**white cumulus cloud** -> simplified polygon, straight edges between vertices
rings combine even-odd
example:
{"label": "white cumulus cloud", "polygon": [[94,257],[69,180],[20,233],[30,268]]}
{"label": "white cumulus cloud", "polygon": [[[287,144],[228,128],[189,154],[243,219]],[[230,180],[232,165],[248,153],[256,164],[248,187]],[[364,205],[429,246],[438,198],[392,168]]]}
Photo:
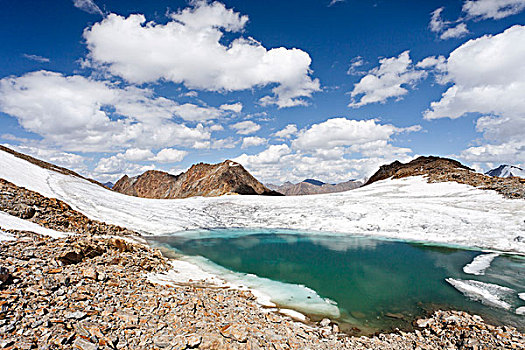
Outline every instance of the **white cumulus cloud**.
{"label": "white cumulus cloud", "polygon": [[266,139],[261,137],[256,136],[253,136],[249,137],[244,137],[242,143],[241,148],[247,148],[249,147],[258,146],[266,143],[267,141]]}
{"label": "white cumulus cloud", "polygon": [[167,147],[177,145],[191,147],[197,142],[210,138],[210,133],[203,125],[198,124],[193,128],[174,120],[178,117],[193,120],[196,113],[206,120],[222,113],[219,109],[202,107],[188,104],[180,105],[173,101],[162,97],[156,97],[151,90],[132,87],[122,88],[105,81],[99,81],[77,75],[69,76],[47,71],[38,71],[25,74],[20,77],[7,77],[0,80],[0,110],[16,118],[22,127],[43,137],[46,142],[60,146],[69,151],[106,151],[123,149],[131,147],[146,148]]}
{"label": "white cumulus cloud", "polygon": [[446,29],[440,36],[441,40],[445,40],[453,38],[459,38],[469,33],[469,29],[468,31],[467,26],[465,23],[459,23],[457,26]]}
{"label": "white cumulus cloud", "polygon": [[310,76],[311,59],[307,52],[294,48],[289,49],[282,47],[268,49],[252,38],[237,37],[227,44],[223,42],[225,32],[237,33],[242,31],[248,21],[248,17],[226,8],[224,4],[218,2],[194,1],[192,6],[171,14],[171,20],[164,24],[148,22],[142,14],[132,14],[126,18],[115,14],[110,14],[83,32],[89,52],[87,64],[104,69],[133,83],[155,82],[160,80],[182,83],[188,88],[215,91],[235,91],[275,84],[272,96],[266,96],[260,101],[264,104],[275,104],[280,107],[287,107],[306,104],[305,98],[320,90],[319,81]]}
{"label": "white cumulus cloud", "polygon": [[462,9],[469,17],[483,19],[501,19],[518,13],[525,9],[525,0],[466,0],[463,5]]}
{"label": "white cumulus cloud", "polygon": [[[472,147],[462,153],[463,158],[470,160],[477,159],[485,161],[499,162],[503,154],[513,154],[515,164],[525,162],[523,158],[525,121],[523,114],[525,110],[525,45],[525,26],[516,25],[497,35],[487,35],[468,41],[452,52],[446,62],[446,75],[443,81],[452,84],[443,94],[440,100],[431,103],[430,107],[424,114],[425,119],[449,118],[453,119],[461,117],[470,113],[478,113],[484,115],[476,120],[476,131],[483,133],[483,145]],[[506,146],[508,153],[502,153]],[[505,156],[508,161],[510,156]]]}
{"label": "white cumulus cloud", "polygon": [[404,51],[398,57],[384,58],[379,61],[380,66],[373,69],[356,84],[351,92],[352,100],[348,107],[359,107],[373,103],[384,103],[387,99],[395,97],[399,98],[408,93],[407,87],[413,85],[428,74],[425,71],[417,70],[412,63],[410,58],[409,51]]}
{"label": "white cumulus cloud", "polygon": [[301,181],[307,178],[316,178],[326,182],[335,182],[370,176],[381,165],[397,159],[405,161],[411,158],[412,149],[393,145],[392,136],[404,132],[416,132],[422,128],[417,125],[405,128],[401,128],[388,124],[382,124],[375,120],[355,120],[344,118],[332,118],[320,123],[312,125],[300,131],[296,137],[290,141],[291,146],[285,143],[270,145],[260,153],[251,155],[243,154],[235,159],[242,164],[256,176],[266,182],[281,183],[285,181]]}
{"label": "white cumulus cloud", "polygon": [[231,128],[236,130],[237,134],[244,135],[252,134],[260,130],[261,126],[258,124],[252,121],[243,121],[234,124],[230,126]]}
{"label": "white cumulus cloud", "polygon": [[280,139],[286,139],[291,137],[296,134],[298,130],[296,125],[294,124],[288,124],[285,128],[274,133],[273,136]]}
{"label": "white cumulus cloud", "polygon": [[151,159],[153,161],[161,163],[170,163],[179,162],[183,160],[184,158],[188,153],[187,151],[184,151],[171,148],[166,148],[159,151],[156,156]]}
{"label": "white cumulus cloud", "polygon": [[230,104],[224,104],[220,106],[220,109],[227,111],[231,111],[236,113],[240,113],[241,112],[243,108],[243,104],[240,102],[236,102],[238,103]]}

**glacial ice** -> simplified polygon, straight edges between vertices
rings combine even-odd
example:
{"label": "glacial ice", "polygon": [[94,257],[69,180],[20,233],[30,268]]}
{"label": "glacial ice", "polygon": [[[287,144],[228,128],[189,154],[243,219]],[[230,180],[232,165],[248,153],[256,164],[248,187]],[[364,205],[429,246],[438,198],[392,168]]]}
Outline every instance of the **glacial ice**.
{"label": "glacial ice", "polygon": [[488,254],[481,254],[475,257],[473,261],[463,267],[463,271],[468,274],[479,275],[484,275],[487,268],[489,268],[492,261],[500,254],[494,253]]}
{"label": "glacial ice", "polygon": [[126,227],[147,234],[155,235],[210,228],[284,228],[313,231],[343,233],[474,247],[525,254],[525,241],[516,238],[525,235],[525,201],[507,199],[492,191],[479,190],[470,186],[450,182],[429,184],[421,176],[381,181],[365,187],[341,193],[294,197],[242,196],[225,196],[212,198],[196,197],[185,199],[164,200],[137,198],[114,192],[80,178],[44,169],[0,150],[0,177],[46,196],[61,199],[90,218]]}
{"label": "glacial ice", "polygon": [[477,301],[489,306],[506,309],[510,309],[511,305],[503,299],[503,298],[513,294],[515,290],[494,284],[471,280],[466,280],[447,278],[446,281],[459,291],[472,300]]}

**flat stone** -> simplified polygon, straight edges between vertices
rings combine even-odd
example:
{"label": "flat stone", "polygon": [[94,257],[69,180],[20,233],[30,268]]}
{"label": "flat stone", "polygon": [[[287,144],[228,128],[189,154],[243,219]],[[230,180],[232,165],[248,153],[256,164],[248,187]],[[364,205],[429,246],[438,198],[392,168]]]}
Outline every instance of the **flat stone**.
{"label": "flat stone", "polygon": [[435,321],[431,319],[418,319],[416,322],[417,327],[424,328],[428,326],[428,325],[433,323]]}
{"label": "flat stone", "polygon": [[194,334],[191,335],[186,337],[188,347],[193,348],[197,347],[201,342],[202,341],[202,337],[198,335]]}
{"label": "flat stone", "polygon": [[325,318],[321,320],[320,323],[321,327],[325,327],[329,326],[331,322],[330,319],[326,318]]}
{"label": "flat stone", "polygon": [[73,343],[73,347],[74,349],[87,350],[98,350],[98,345],[84,339],[77,337]]}
{"label": "flat stone", "polygon": [[81,320],[82,319],[86,317],[87,315],[85,312],[77,311],[74,312],[66,313],[65,317],[69,319]]}
{"label": "flat stone", "polygon": [[220,334],[226,338],[229,338],[242,343],[247,341],[248,333],[245,328],[237,324],[230,324],[220,329]]}
{"label": "flat stone", "polygon": [[393,313],[387,312],[386,314],[385,312],[385,316],[393,319],[405,319],[405,316],[403,314],[399,313]]}
{"label": "flat stone", "polygon": [[85,278],[89,278],[95,280],[97,280],[98,275],[94,268],[93,267],[89,267],[87,268],[82,270],[82,276]]}

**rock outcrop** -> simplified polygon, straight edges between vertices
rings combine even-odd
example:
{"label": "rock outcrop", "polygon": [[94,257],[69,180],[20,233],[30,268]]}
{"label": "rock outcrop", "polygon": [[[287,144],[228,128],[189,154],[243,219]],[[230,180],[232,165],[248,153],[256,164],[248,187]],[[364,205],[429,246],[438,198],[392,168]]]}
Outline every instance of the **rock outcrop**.
{"label": "rock outcrop", "polygon": [[486,190],[494,190],[508,198],[520,199],[525,199],[525,179],[514,177],[507,178],[493,177],[479,173],[455,160],[446,158],[431,156],[421,156],[405,164],[397,161],[387,165],[383,165],[364,185],[368,185],[378,181],[390,178],[397,179],[412,176],[426,176],[429,182],[446,182],[450,181],[469,185]]}
{"label": "rock outcrop", "polygon": [[48,198],[36,192],[15,185],[3,179],[0,179],[0,210],[9,214],[57,231],[75,233],[85,235],[139,235],[132,231],[121,227],[90,219],[83,214],[73,209],[66,203],[55,198]]}
{"label": "rock outcrop", "polygon": [[219,196],[226,194],[257,195],[282,195],[267,188],[256,179],[238,163],[227,160],[217,164],[207,164],[201,163],[193,165],[189,170],[178,175],[173,175],[162,171],[150,170],[138,176],[130,178],[126,175],[114,184],[113,190],[124,194],[140,197],[163,199],[186,198],[194,196],[204,196],[208,197]]}
{"label": "rock outcrop", "polygon": [[359,181],[351,180],[344,182],[336,184],[330,184],[324,183],[320,181],[311,179],[307,179],[303,181],[295,184],[289,182],[285,182],[282,186],[270,185],[266,185],[271,189],[281,193],[287,196],[307,195],[333,193],[342,192],[354,189],[359,187],[363,184]]}

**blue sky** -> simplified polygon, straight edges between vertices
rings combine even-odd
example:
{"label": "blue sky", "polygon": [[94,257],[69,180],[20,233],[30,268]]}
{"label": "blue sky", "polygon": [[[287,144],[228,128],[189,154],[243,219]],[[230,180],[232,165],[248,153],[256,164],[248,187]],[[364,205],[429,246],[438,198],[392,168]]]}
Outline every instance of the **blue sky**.
{"label": "blue sky", "polygon": [[370,176],[380,165],[397,159],[406,161],[418,155],[452,156],[482,171],[503,163],[525,166],[525,0],[397,1],[253,1],[147,1],[66,0],[49,2],[35,1],[4,2],[1,16],[0,77],[0,143],[64,166],[103,181],[114,181],[124,174],[135,175],[152,168],[177,173],[197,162],[219,162],[227,158],[237,160],[264,182],[300,181],[308,176],[330,182]]}

